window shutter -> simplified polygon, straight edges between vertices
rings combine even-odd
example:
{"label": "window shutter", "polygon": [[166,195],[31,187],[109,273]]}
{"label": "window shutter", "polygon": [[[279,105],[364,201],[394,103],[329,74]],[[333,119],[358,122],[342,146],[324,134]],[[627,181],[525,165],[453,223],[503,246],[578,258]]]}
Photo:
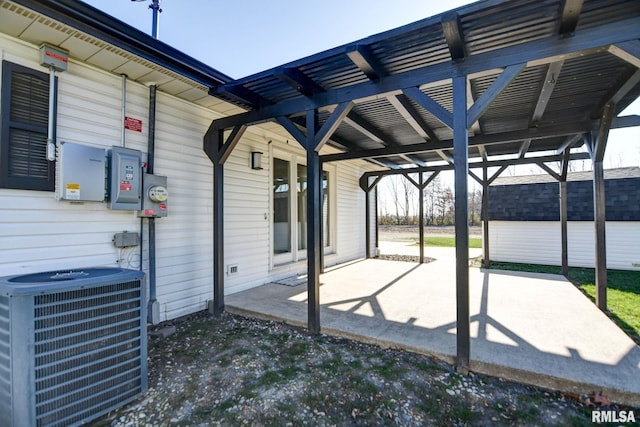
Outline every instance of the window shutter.
{"label": "window shutter", "polygon": [[54,191],[54,184],[55,164],[46,159],[49,106],[49,78],[47,74],[14,64],[5,62],[3,66],[2,131],[2,141],[0,157],[2,158],[2,174],[0,181],[2,187],[9,188]]}

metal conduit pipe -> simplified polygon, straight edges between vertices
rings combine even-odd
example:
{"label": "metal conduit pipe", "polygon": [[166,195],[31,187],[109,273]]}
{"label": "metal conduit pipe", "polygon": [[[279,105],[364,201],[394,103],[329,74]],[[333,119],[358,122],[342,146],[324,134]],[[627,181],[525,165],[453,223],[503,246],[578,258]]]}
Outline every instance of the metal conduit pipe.
{"label": "metal conduit pipe", "polygon": [[55,128],[55,99],[56,95],[55,80],[55,71],[54,67],[49,67],[49,111],[48,124],[47,147],[46,153],[48,161],[55,161],[56,157],[56,145],[54,140]]}
{"label": "metal conduit pipe", "polygon": [[123,124],[121,127],[121,145],[124,149],[125,145],[125,126],[124,126],[126,118],[126,112],[127,78],[127,74],[121,74],[122,82],[122,94],[121,99],[122,97],[121,116],[121,123]]}
{"label": "metal conduit pipe", "polygon": [[[149,274],[149,293],[148,320],[153,324],[159,323],[159,304],[157,300],[156,285],[156,247],[155,218],[151,217],[148,220],[148,226]],[[155,125],[156,107],[157,85],[151,85],[149,99],[149,116],[148,139],[148,145],[147,150],[148,154],[147,165],[147,173],[153,174],[154,170],[155,142]]]}

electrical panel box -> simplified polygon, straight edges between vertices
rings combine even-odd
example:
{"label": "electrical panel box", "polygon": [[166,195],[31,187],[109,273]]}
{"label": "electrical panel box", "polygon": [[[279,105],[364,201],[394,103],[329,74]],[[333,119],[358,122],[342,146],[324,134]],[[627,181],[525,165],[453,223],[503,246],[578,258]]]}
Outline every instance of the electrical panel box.
{"label": "electrical panel box", "polygon": [[138,217],[166,217],[168,213],[167,206],[168,195],[167,186],[167,177],[150,174],[143,174],[143,186],[142,209],[139,213]]}
{"label": "electrical panel box", "polygon": [[141,151],[113,146],[110,153],[110,207],[114,210],[141,210],[141,205],[142,175]]}
{"label": "electrical panel box", "polygon": [[114,234],[113,241],[115,247],[119,248],[134,247],[140,245],[140,235],[136,232],[130,232],[126,231]]}
{"label": "electrical panel box", "polygon": [[100,202],[105,200],[106,154],[106,149],[67,142],[61,142],[58,147],[56,190],[56,199],[70,201],[93,201]]}
{"label": "electrical panel box", "polygon": [[47,67],[51,67],[58,71],[63,71],[67,70],[69,53],[65,50],[52,46],[43,43],[40,47],[40,65]]}

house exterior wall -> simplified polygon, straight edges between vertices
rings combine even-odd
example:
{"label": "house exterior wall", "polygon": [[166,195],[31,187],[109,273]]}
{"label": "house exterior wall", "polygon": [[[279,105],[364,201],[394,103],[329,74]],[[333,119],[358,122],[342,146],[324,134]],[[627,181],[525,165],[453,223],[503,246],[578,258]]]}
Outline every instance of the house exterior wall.
{"label": "house exterior wall", "polygon": [[[212,212],[213,176],[211,163],[202,150],[202,138],[212,120],[222,116],[214,111],[163,93],[161,84],[157,92],[154,174],[168,176],[168,217],[156,220],[157,297],[160,304],[160,320],[167,320],[204,309],[212,296],[213,270],[212,263],[213,249]],[[139,232],[141,221],[133,211],[111,211],[105,202],[73,203],[55,200],[52,192],[0,189],[0,276],[95,266],[119,266],[139,269],[139,247],[120,251],[112,245],[113,234],[123,231]],[[238,264],[238,273],[225,279],[225,293],[233,293],[269,282],[274,279],[307,270],[305,261],[275,267],[272,260],[271,217],[269,170],[272,145],[304,154],[301,148],[266,130],[250,128],[225,164],[225,264]],[[70,60],[69,70],[58,74],[58,107],[57,140],[107,148],[121,144],[121,114],[122,82],[120,77]],[[324,258],[327,265],[364,256],[364,195],[357,185],[362,163],[351,162],[327,166],[333,178],[333,218],[335,222],[333,251]],[[148,87],[129,81],[127,85],[127,115],[143,121],[143,132],[126,131],[126,147],[141,150],[146,161],[149,91]],[[37,47],[0,34],[0,56],[5,60],[43,71]],[[251,170],[249,163],[250,151],[263,151],[263,170]],[[148,274],[146,225],[143,234],[143,268]]]}
{"label": "house exterior wall", "polygon": [[[561,265],[561,250],[560,223],[556,221],[490,221],[489,226],[489,239],[490,257],[492,261],[499,261],[521,263],[530,263],[548,265]],[[640,222],[632,221],[621,222],[609,220],[606,224],[606,236],[607,268],[611,269],[632,270],[640,270]],[[569,266],[595,268],[595,234],[593,222],[577,221],[569,221],[568,226],[568,258]]]}

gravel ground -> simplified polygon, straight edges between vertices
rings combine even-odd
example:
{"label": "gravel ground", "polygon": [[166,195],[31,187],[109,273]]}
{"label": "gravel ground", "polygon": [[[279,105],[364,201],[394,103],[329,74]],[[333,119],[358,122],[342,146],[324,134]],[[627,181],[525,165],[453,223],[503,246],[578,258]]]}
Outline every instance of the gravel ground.
{"label": "gravel ground", "polygon": [[[472,425],[476,426],[515,425],[590,425],[594,397],[567,395],[475,374],[461,376],[450,366],[432,358],[395,349],[386,349],[326,335],[310,336],[305,330],[278,323],[250,319],[226,313],[217,318],[203,312],[153,327],[151,333],[176,327],[176,332],[168,337],[149,338],[149,391],[136,401],[94,422],[93,426],[301,426],[377,426]],[[610,405],[607,409],[626,409]]]}

